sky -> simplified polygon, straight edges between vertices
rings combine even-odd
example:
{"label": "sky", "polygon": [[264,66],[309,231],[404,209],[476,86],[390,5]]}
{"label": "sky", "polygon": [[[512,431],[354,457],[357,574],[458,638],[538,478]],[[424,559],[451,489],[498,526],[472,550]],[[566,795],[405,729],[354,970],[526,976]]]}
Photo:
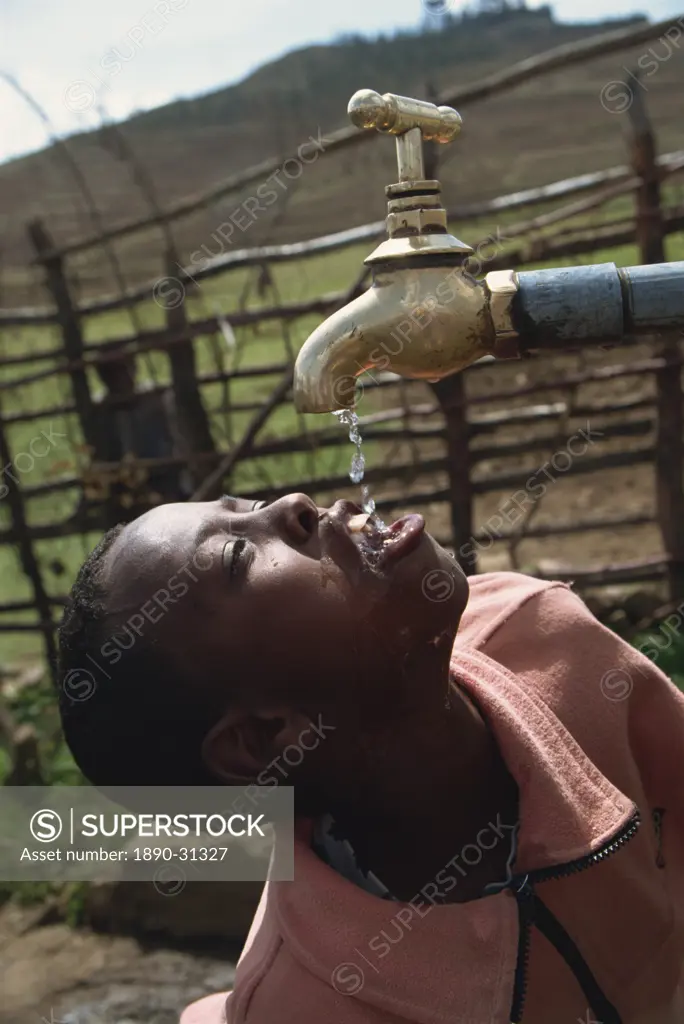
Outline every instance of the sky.
{"label": "sky", "polygon": [[[103,108],[109,118],[120,120],[137,110],[153,108],[174,99],[206,93],[242,79],[259,65],[310,43],[330,41],[341,34],[358,33],[369,35],[417,26],[427,17],[421,0],[187,0],[11,0],[0,0],[0,73],[12,75],[46,112],[55,133],[64,135],[99,124]],[[48,132],[38,115],[0,78],[0,162],[46,145]],[[588,21],[648,11],[654,21],[684,12],[684,0],[558,0],[552,5],[562,21]],[[442,0],[454,12],[465,0]],[[542,0],[527,0],[530,7],[540,7]]]}

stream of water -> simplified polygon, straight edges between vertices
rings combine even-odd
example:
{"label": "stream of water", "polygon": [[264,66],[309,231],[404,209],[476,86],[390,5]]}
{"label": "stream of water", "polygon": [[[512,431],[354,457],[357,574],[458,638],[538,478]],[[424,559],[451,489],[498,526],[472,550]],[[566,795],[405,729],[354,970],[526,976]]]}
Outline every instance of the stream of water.
{"label": "stream of water", "polygon": [[[361,505],[364,512],[370,515],[375,515],[375,500],[371,497],[368,485],[363,483],[365,472],[365,458],[362,448],[362,439],[360,431],[358,415],[353,408],[338,410],[333,413],[342,425],[347,427],[349,439],[355,448],[349,473],[350,481],[356,485],[361,485]],[[379,523],[384,526],[381,520],[376,516]]]}

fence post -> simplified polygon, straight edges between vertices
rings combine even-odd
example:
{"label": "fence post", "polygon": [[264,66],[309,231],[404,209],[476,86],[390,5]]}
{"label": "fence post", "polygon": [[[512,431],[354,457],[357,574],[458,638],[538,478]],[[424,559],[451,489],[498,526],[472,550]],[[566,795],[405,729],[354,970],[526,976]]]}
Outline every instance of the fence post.
{"label": "fence post", "polygon": [[[196,355],[192,337],[187,334],[187,339],[169,346],[168,354],[179,429],[187,445],[189,469],[194,489],[201,484],[205,475],[202,464],[192,458],[194,453],[210,454],[216,451],[206,411],[203,402],[197,378]],[[185,310],[185,291],[180,291],[181,301],[168,306],[166,317],[168,329],[175,335],[187,333],[188,325]],[[166,256],[166,270],[169,277],[174,277],[174,270],[177,274],[178,262],[174,253],[168,252]]]}
{"label": "fence post", "polygon": [[0,457],[2,468],[2,474],[0,478],[0,494],[7,500],[16,538],[17,551],[22,567],[32,586],[35,604],[40,618],[40,626],[44,641],[48,663],[53,680],[57,681],[57,649],[55,641],[50,599],[43,585],[39,564],[32,545],[31,534],[25,511],[23,497],[16,478],[11,470],[14,463],[1,408],[0,409]]}
{"label": "fence post", "polygon": [[[668,577],[671,601],[684,596],[684,490],[682,478],[684,459],[684,412],[681,381],[681,354],[679,340],[671,337],[658,344],[656,354],[664,360],[664,367],[655,374],[657,397],[657,420],[655,454],[656,494],[657,515],[664,547],[669,556]],[[629,147],[632,166],[641,182],[636,192],[636,227],[641,263],[659,263],[666,261],[661,207],[660,172],[657,164],[656,141],[637,74],[629,85],[633,100],[629,110]]]}
{"label": "fence post", "polygon": [[470,474],[470,455],[464,374],[457,373],[431,385],[439,403],[445,419],[449,480],[451,531],[456,558],[466,574],[471,575],[477,573],[477,560],[474,554],[468,559],[460,550],[471,541],[473,536],[472,505],[472,492]]}
{"label": "fence post", "polygon": [[[64,350],[69,363],[78,363],[83,359],[84,347],[78,312],[73,303],[64,271],[62,257],[54,253],[54,243],[43,223],[38,219],[28,223],[28,233],[39,264],[44,268],[47,286],[54,300],[61,329]],[[104,450],[97,408],[92,399],[85,367],[72,367],[69,371],[77,413],[86,445],[91,449],[91,457],[104,460]]]}

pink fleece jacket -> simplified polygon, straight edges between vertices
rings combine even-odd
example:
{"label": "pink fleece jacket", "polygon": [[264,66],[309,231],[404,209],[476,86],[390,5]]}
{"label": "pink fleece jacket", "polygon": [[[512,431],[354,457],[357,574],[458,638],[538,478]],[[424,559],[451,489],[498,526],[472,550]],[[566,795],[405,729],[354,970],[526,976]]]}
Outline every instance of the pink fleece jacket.
{"label": "pink fleece jacket", "polygon": [[185,1009],[180,1024],[510,1024],[684,1024],[684,698],[654,664],[600,625],[570,588],[511,573],[492,573],[471,579],[471,596],[453,650],[452,673],[485,714],[520,792],[520,825],[513,883],[504,891],[471,902],[429,906],[384,901],[349,882],[321,861],[310,847],[311,825],[303,822],[296,841],[294,882],[268,883],[237,969],[234,992],[207,997]]}

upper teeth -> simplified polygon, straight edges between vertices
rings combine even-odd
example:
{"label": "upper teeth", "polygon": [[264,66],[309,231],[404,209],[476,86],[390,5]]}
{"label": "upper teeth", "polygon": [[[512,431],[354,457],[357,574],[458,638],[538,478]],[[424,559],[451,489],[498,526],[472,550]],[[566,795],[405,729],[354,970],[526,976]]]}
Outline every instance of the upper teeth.
{"label": "upper teeth", "polygon": [[349,518],[348,527],[351,533],[370,532],[370,524],[369,526],[370,514],[362,513]]}

